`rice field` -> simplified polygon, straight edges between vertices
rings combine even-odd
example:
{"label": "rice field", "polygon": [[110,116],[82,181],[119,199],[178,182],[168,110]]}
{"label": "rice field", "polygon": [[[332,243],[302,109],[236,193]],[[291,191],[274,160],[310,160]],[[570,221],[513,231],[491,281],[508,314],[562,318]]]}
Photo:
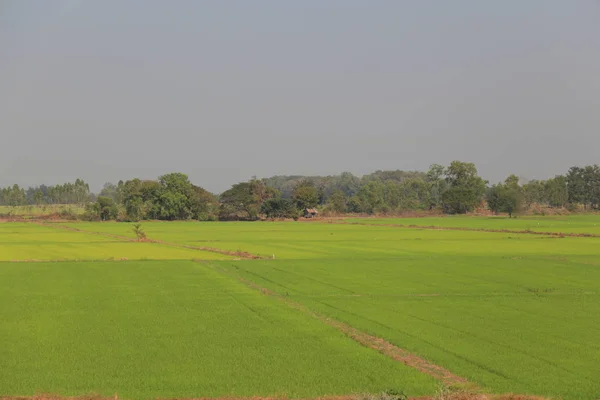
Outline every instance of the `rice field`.
{"label": "rice field", "polygon": [[116,260],[159,260],[224,259],[232,257],[217,253],[151,243],[142,243],[134,242],[133,236],[130,241],[100,235],[84,234],[64,229],[30,223],[6,223],[0,225],[0,243],[2,243],[2,250],[0,254],[0,261],[69,261]]}
{"label": "rice field", "polygon": [[[267,222],[245,223],[149,222],[142,225],[152,242],[137,242],[128,223],[0,223],[0,337],[6,345],[0,346],[0,395],[31,395],[39,392],[66,395],[100,394],[128,399],[269,396],[300,398],[400,390],[413,397],[434,395],[442,382],[426,373],[364,346],[315,314],[384,340],[464,379],[483,392],[528,394],[565,399],[598,399],[600,393],[600,238],[536,235],[512,232],[484,232],[476,229],[525,231],[524,224],[541,221],[540,232],[593,233],[596,216],[495,219],[485,218],[371,219],[336,222]],[[468,230],[431,230],[430,226],[455,227]],[[393,225],[422,225],[406,229]],[[243,255],[254,255],[261,259],[246,259]]]}
{"label": "rice field", "polygon": [[462,216],[450,216],[431,218],[360,218],[348,219],[346,222],[362,224],[380,224],[384,225],[395,224],[406,226],[433,226],[443,228],[457,228],[524,231],[566,233],[571,234],[587,234],[600,235],[600,214],[576,215],[554,216],[522,216],[510,219],[503,216],[480,217]]}

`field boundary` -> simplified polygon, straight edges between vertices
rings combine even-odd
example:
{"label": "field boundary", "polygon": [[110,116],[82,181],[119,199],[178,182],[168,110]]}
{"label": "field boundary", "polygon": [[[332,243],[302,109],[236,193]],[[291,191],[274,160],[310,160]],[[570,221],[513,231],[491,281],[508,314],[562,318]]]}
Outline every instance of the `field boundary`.
{"label": "field boundary", "polygon": [[148,238],[141,240],[125,236],[102,232],[85,230],[64,225],[43,223],[36,221],[32,221],[31,223],[47,227],[67,230],[76,232],[109,237],[123,241],[131,242],[152,243],[159,244],[171,247],[210,252],[246,259],[263,259],[263,257],[248,252],[232,251],[209,247],[184,245],[155,239],[150,239]]}
{"label": "field boundary", "polygon": [[266,288],[262,287],[256,283],[226,269],[216,266],[208,261],[199,262],[236,279],[243,284],[250,288],[260,292],[264,295],[272,297],[301,312],[312,317],[341,332],[348,337],[365,347],[373,349],[393,360],[400,362],[432,377],[451,387],[467,387],[475,389],[477,386],[466,379],[455,374],[446,369],[395,345],[381,338],[374,336],[355,328],[350,325],[318,313],[299,303]]}
{"label": "field boundary", "polygon": [[437,230],[462,231],[497,233],[504,233],[527,234],[545,236],[551,236],[560,238],[567,237],[575,237],[600,238],[600,234],[584,233],[549,232],[526,230],[496,229],[482,228],[452,227],[446,227],[431,225],[416,225],[412,224],[408,225],[404,224],[383,224],[343,221],[339,222],[325,221],[318,221],[321,223],[343,225],[355,225],[377,227],[390,227],[416,229]]}

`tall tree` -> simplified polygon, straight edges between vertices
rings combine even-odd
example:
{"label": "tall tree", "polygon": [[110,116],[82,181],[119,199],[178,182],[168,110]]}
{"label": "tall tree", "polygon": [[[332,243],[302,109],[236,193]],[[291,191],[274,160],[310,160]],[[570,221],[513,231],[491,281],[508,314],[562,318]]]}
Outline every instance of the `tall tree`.
{"label": "tall tree", "polygon": [[203,188],[197,186],[193,186],[190,198],[190,209],[194,219],[197,219],[201,221],[212,221],[218,219],[219,203],[217,197]]}
{"label": "tall tree", "polygon": [[264,181],[253,179],[252,180],[235,184],[228,190],[221,194],[220,198],[221,204],[219,214],[219,219],[231,220],[232,219],[242,219],[253,220],[258,219],[262,205],[267,199],[274,198],[281,196],[277,190],[267,187]]}
{"label": "tall tree", "polygon": [[117,194],[117,187],[114,183],[107,182],[107,184],[106,182],[98,195],[100,196],[107,197],[108,197],[112,199],[116,202],[120,202],[119,201]]}
{"label": "tall tree", "polygon": [[337,213],[342,213],[346,212],[346,198],[341,190],[335,190],[329,198],[328,201],[328,207],[333,211]]}
{"label": "tall tree", "polygon": [[35,191],[34,196],[34,200],[35,204],[39,206],[39,205],[43,204],[44,198],[43,192],[39,189]]}
{"label": "tall tree", "polygon": [[261,213],[265,215],[268,218],[291,218],[298,219],[298,211],[293,201],[288,199],[278,198],[273,198],[265,200],[261,206]]}
{"label": "tall tree", "polygon": [[442,208],[442,196],[446,189],[447,189],[448,185],[445,179],[445,169],[442,165],[436,164],[432,164],[427,172],[425,180],[429,187],[429,199],[430,201],[428,207],[429,209],[438,208]]}
{"label": "tall tree", "polygon": [[442,205],[445,211],[452,214],[461,214],[473,210],[480,202],[486,190],[486,181],[479,177],[475,165],[471,163],[457,161],[453,161],[445,171],[445,179],[448,187],[442,195]]}
{"label": "tall tree", "polygon": [[523,207],[523,191],[519,183],[519,178],[514,175],[510,175],[503,184],[492,185],[486,193],[486,199],[489,207],[494,213],[505,212],[509,214],[509,218],[521,211]]}
{"label": "tall tree", "polygon": [[575,204],[581,204],[585,207],[587,202],[586,189],[586,184],[585,173],[584,169],[577,166],[574,166],[569,169],[566,176],[566,182],[568,193],[568,202]]}
{"label": "tall tree", "polygon": [[170,173],[159,177],[159,185],[157,203],[159,215],[159,219],[170,220],[182,220],[191,219],[193,215],[190,202],[193,190],[192,185],[188,178],[188,176],[182,173]]}
{"label": "tall tree", "polygon": [[537,180],[532,180],[522,186],[523,192],[523,197],[525,206],[528,207],[535,203],[540,204],[549,204],[544,190],[545,182]]}
{"label": "tall tree", "polygon": [[87,219],[94,220],[108,221],[109,220],[116,219],[118,211],[117,207],[112,198],[109,197],[99,196],[96,202],[86,205],[86,215]]}
{"label": "tall tree", "polygon": [[386,185],[380,181],[376,180],[372,180],[360,188],[357,196],[361,205],[361,212],[369,214],[378,213],[385,213],[389,211],[389,206],[386,202],[385,193]]}
{"label": "tall tree", "polygon": [[569,199],[568,194],[567,183],[567,179],[561,175],[556,176],[556,177],[549,179],[545,182],[544,188],[545,194],[548,200],[548,204],[552,207],[563,207],[567,203]]}
{"label": "tall tree", "polygon": [[312,208],[316,207],[319,202],[319,193],[315,185],[310,181],[306,180],[298,183],[294,189],[292,196],[292,200],[293,200],[297,208],[301,210],[307,208]]}

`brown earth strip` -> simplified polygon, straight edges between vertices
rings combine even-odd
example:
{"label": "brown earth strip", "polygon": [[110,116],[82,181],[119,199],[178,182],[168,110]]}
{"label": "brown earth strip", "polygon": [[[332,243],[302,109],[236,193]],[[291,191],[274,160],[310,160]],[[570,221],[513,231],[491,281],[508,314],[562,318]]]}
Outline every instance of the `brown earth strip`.
{"label": "brown earth strip", "polygon": [[235,274],[227,270],[208,264],[212,267],[227,275],[234,277],[247,286],[259,291],[265,295],[271,296],[283,302],[289,306],[315,318],[328,325],[340,331],[352,339],[364,346],[378,351],[388,357],[403,363],[408,366],[414,368],[439,380],[446,385],[451,386],[463,386],[476,387],[465,378],[459,376],[440,366],[436,365],[385,340],[368,334],[340,321],[335,320],[315,312],[303,305],[268,289],[262,287],[238,274]]}
{"label": "brown earth strip", "polygon": [[84,230],[64,225],[52,224],[53,225],[37,222],[31,222],[42,226],[63,229],[81,233],[91,234],[114,238],[121,241],[154,243],[172,247],[203,251],[211,252],[220,254],[233,256],[246,259],[262,259],[263,257],[247,252],[235,251],[230,251],[216,248],[199,246],[193,246],[173,243],[160,240],[145,238],[147,239],[140,240],[125,236],[108,233]]}
{"label": "brown earth strip", "polygon": [[577,237],[600,238],[600,234],[584,233],[545,232],[528,230],[493,229],[483,228],[450,227],[430,226],[421,225],[389,224],[379,224],[358,222],[340,221],[342,222],[324,221],[319,221],[322,223],[349,225],[357,225],[377,227],[391,227],[416,229],[439,230],[462,231],[487,232],[492,233],[505,233],[526,234],[546,236],[550,236],[558,238],[569,237]]}

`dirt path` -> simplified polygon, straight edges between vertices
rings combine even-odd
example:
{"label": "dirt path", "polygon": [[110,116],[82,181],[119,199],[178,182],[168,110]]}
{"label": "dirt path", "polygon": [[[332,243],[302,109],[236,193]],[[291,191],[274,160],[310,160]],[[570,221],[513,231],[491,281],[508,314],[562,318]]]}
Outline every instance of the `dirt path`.
{"label": "dirt path", "polygon": [[246,259],[262,259],[263,257],[247,252],[231,251],[211,247],[193,246],[174,243],[153,239],[136,240],[137,239],[126,236],[94,231],[84,230],[64,225],[54,224],[49,224],[36,221],[31,223],[47,227],[67,230],[75,232],[90,234],[113,238],[121,241],[154,243],[172,247],[211,252]]}
{"label": "dirt path", "polygon": [[377,227],[391,227],[417,229],[438,230],[461,231],[486,232],[493,233],[505,233],[526,234],[557,237],[577,237],[600,238],[600,234],[584,233],[545,232],[528,230],[493,229],[483,228],[450,227],[430,226],[421,225],[389,224],[381,224],[357,222],[341,221],[337,221],[333,222],[328,220],[329,221],[319,221],[319,223],[349,225],[357,225]]}
{"label": "dirt path", "polygon": [[301,304],[261,286],[235,273],[207,262],[201,262],[220,272],[236,279],[251,288],[259,291],[265,295],[275,298],[289,306],[315,318],[328,325],[342,332],[347,336],[364,346],[378,351],[386,356],[418,370],[433,377],[448,386],[459,386],[463,387],[476,388],[476,386],[465,378],[459,376],[442,367],[432,363],[408,351],[398,347],[383,339],[368,334],[340,321],[335,320],[315,312],[307,307]]}

